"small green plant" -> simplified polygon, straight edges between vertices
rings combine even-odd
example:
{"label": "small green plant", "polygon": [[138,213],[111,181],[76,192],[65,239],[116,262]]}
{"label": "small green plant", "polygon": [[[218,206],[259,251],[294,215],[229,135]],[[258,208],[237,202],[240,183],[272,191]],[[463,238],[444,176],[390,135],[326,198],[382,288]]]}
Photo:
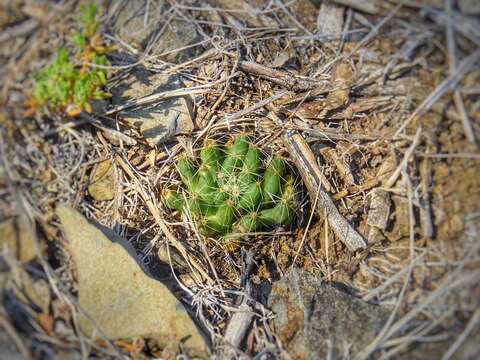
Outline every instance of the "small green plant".
{"label": "small green plant", "polygon": [[282,225],[288,225],[292,220],[295,206],[294,197],[294,182],[291,176],[284,176],[285,170],[285,161],[279,157],[272,158],[264,170],[262,164],[262,154],[258,147],[250,143],[248,136],[240,135],[228,142],[223,151],[217,142],[211,139],[207,140],[200,152],[200,163],[195,167],[195,162],[185,157],[181,158],[176,165],[184,187],[184,196],[179,191],[167,190],[163,195],[163,201],[168,208],[181,212],[188,211],[196,221],[200,233],[208,236],[213,235],[226,235],[232,233],[247,233]]}
{"label": "small green plant", "polygon": [[83,111],[92,112],[91,101],[107,98],[111,95],[101,90],[107,84],[107,75],[105,69],[97,66],[103,66],[108,65],[108,61],[104,53],[110,49],[102,45],[103,41],[98,32],[99,23],[97,19],[97,6],[93,4],[82,7],[80,19],[82,30],[73,34],[72,40],[76,48],[74,52],[76,55],[74,59],[69,53],[65,47],[58,48],[56,59],[51,64],[39,72],[35,78],[34,90],[30,103],[30,107],[34,112],[38,108],[45,108],[53,112],[64,112],[70,116],[74,116]]}

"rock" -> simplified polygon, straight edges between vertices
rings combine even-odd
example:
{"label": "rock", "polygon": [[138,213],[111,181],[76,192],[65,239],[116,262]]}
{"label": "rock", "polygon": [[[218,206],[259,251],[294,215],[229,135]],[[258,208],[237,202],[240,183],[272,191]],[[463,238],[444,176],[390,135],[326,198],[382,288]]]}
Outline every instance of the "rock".
{"label": "rock", "polygon": [[[115,6],[111,6],[109,10],[112,30],[119,38],[136,47],[145,50],[148,46],[150,49],[149,55],[156,55],[167,61],[176,63],[186,61],[200,54],[203,49],[199,46],[187,47],[190,45],[197,43],[201,40],[194,23],[174,19],[165,24],[165,12],[167,8],[165,1],[131,0],[126,0],[123,7]],[[172,51],[181,48],[184,50],[172,52]]]}
{"label": "rock", "polygon": [[27,262],[31,260],[36,256],[35,243],[29,228],[28,220],[21,216],[17,217],[11,218],[0,223],[0,244],[2,248],[7,247],[10,252],[21,262]]}
{"label": "rock", "polygon": [[370,194],[369,208],[367,218],[367,224],[382,230],[386,229],[390,215],[391,201],[390,196],[388,192],[380,189],[374,189]]}
{"label": "rock", "polygon": [[381,329],[389,315],[389,311],[384,308],[366,303],[330,285],[322,284],[320,279],[308,273],[292,268],[286,273],[285,277],[273,285],[268,304],[277,316],[274,321],[276,332],[292,359],[327,359],[328,342],[331,343],[333,354],[332,359],[339,359],[343,357],[345,349],[350,348],[349,354],[355,354],[371,342]]}
{"label": "rock", "polygon": [[404,238],[408,238],[410,234],[409,213],[409,203],[407,198],[400,196],[394,195],[391,197],[394,211],[393,218],[393,224],[392,229],[388,228],[385,234],[389,241],[398,241]]}
{"label": "rock", "polygon": [[110,101],[105,99],[102,99],[98,100],[93,100],[91,101],[92,111],[93,114],[102,114],[106,111],[107,111],[109,104],[110,106]]}
{"label": "rock", "polygon": [[[190,96],[186,96],[163,100],[152,106],[139,108],[119,113],[131,126],[138,128],[150,146],[154,147],[168,140],[173,136],[180,133],[189,133],[194,127],[192,119],[193,113],[193,104]],[[117,105],[155,93],[174,90],[183,87],[179,77],[174,75],[153,74],[145,70],[136,70],[123,82],[118,86],[112,89],[112,100],[114,105]]]}
{"label": "rock", "polygon": [[[159,56],[166,61],[176,63],[181,63],[189,60],[201,54],[203,50],[200,46],[195,46],[178,51],[174,51],[174,50],[187,47],[201,41],[201,37],[199,35],[193,22],[182,21],[178,20],[173,20],[168,23],[163,32],[152,46],[152,54]],[[156,34],[155,34],[150,38],[154,38]]]}
{"label": "rock", "polygon": [[[162,283],[147,275],[132,256],[131,250],[121,245],[126,242],[117,236],[110,235],[111,229],[101,230],[101,226],[92,224],[75,210],[65,205],[59,205],[57,212],[68,240],[77,272],[80,305],[106,336],[112,340],[137,337],[153,338],[164,348],[177,349],[180,343],[190,354],[205,357],[207,352],[206,341],[197,328],[183,306]],[[79,325],[85,334],[94,338],[100,338],[97,331],[89,318],[79,312]]]}
{"label": "rock", "polygon": [[108,12],[112,32],[118,36],[119,38],[135,47],[139,48],[145,39],[152,33],[152,29],[157,29],[159,22],[162,17],[162,11],[165,5],[165,1],[157,1],[153,2],[146,0],[128,0],[117,4],[113,4],[109,7]]}
{"label": "rock", "polygon": [[112,200],[115,196],[117,188],[117,175],[115,169],[110,160],[106,160],[99,163],[94,169],[91,176],[91,181],[88,187],[88,191],[91,196],[96,200],[101,201]]}
{"label": "rock", "polygon": [[331,1],[321,1],[319,13],[317,20],[317,29],[320,34],[328,36],[334,36],[336,41],[340,40],[339,37],[343,29],[344,17],[345,8]]}
{"label": "rock", "polygon": [[480,14],[480,2],[477,0],[459,0],[458,2],[458,6],[461,12],[466,15],[476,15]]}

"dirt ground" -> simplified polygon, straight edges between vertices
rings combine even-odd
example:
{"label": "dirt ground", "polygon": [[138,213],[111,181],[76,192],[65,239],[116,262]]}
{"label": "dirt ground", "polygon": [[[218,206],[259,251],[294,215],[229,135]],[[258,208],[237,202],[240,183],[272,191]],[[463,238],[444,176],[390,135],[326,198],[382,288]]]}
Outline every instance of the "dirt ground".
{"label": "dirt ground", "polygon": [[[249,358],[280,358],[284,355],[271,320],[259,315],[267,307],[263,291],[295,266],[320,276],[327,282],[342,284],[356,297],[392,309],[393,316],[381,341],[367,348],[358,358],[410,358],[417,348],[433,345],[429,358],[439,358],[479,336],[480,250],[478,231],[480,224],[480,88],[480,20],[478,15],[464,15],[452,0],[454,22],[448,22],[449,7],[438,1],[407,2],[366,1],[363,6],[350,1],[158,1],[148,5],[161,8],[153,22],[158,25],[174,21],[191,24],[200,41],[187,48],[172,49],[150,37],[145,45],[123,36],[111,13],[123,8],[101,1],[101,30],[106,42],[117,47],[109,55],[107,90],[111,92],[138,68],[157,74],[179,75],[193,101],[193,130],[176,134],[153,148],[140,130],[124,120],[114,99],[97,112],[73,118],[63,114],[41,113],[25,116],[36,72],[51,61],[58,46],[65,44],[76,21],[81,1],[43,2],[17,0],[0,2],[0,157],[0,219],[26,218],[38,246],[34,259],[24,262],[7,251],[2,253],[2,300],[1,324],[21,355],[33,358],[119,357],[145,359],[169,356],[149,339],[114,340],[115,351],[104,342],[85,339],[76,327],[78,283],[70,249],[55,211],[59,203],[66,203],[127,239],[154,277],[173,282],[177,298],[182,298],[185,287],[201,301],[184,300],[209,331],[213,354],[221,358],[226,346],[223,338],[240,294],[245,291],[245,267],[252,266],[248,281],[261,308],[235,356]],[[174,163],[185,153],[197,151],[205,138],[227,139],[229,135],[246,131],[268,156],[279,153],[285,156],[296,181],[297,212],[292,225],[228,240],[200,236],[190,219],[168,210],[161,201],[164,189],[180,185]],[[116,192],[111,200],[96,200],[88,190],[95,168],[107,159],[116,175]],[[368,244],[353,251],[335,229],[328,209],[322,207],[321,192],[332,199],[339,213]],[[299,153],[288,147],[288,136],[299,135],[301,143],[311,154],[312,170],[299,167]],[[18,287],[34,287],[47,302],[43,311],[30,296],[20,296]],[[308,186],[306,179],[316,168],[319,174],[317,191]],[[250,264],[245,263],[246,252],[254,256]],[[207,91],[193,93],[197,86],[204,86]],[[336,17],[325,13],[333,6]],[[172,279],[171,268],[179,277]]]}

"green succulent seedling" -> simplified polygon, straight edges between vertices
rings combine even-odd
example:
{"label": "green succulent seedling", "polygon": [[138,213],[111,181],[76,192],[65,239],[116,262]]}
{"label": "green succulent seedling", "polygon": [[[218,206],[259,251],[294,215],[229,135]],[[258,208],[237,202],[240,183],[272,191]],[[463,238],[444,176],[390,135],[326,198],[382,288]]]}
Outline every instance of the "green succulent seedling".
{"label": "green succulent seedling", "polygon": [[76,54],[75,58],[63,47],[58,48],[56,59],[36,75],[32,97],[30,103],[31,113],[35,112],[37,108],[45,108],[53,112],[64,112],[73,117],[82,111],[91,112],[91,101],[109,98],[110,94],[103,91],[102,87],[107,84],[107,77],[106,70],[100,66],[108,65],[108,60],[104,54],[108,49],[102,45],[102,40],[98,32],[99,23],[97,19],[97,4],[82,6],[80,20],[82,30],[73,34],[72,41],[76,48],[72,53]]}
{"label": "green succulent seedling", "polygon": [[292,176],[285,175],[286,169],[284,158],[278,157],[272,157],[264,170],[262,154],[257,146],[251,143],[247,135],[238,135],[227,142],[223,148],[213,139],[206,140],[199,154],[199,161],[185,157],[180,158],[176,164],[183,186],[183,196],[180,191],[168,190],[163,193],[163,202],[168,208],[181,212],[188,211],[196,221],[200,233],[208,236],[215,235],[227,235],[231,233],[248,233],[290,224],[292,220],[295,206],[294,195],[294,182]]}

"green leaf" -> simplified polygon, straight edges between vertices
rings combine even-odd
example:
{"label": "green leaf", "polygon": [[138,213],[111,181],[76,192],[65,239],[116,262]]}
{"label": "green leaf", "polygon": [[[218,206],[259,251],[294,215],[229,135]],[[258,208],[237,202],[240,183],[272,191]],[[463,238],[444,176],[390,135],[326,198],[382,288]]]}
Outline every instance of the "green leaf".
{"label": "green leaf", "polygon": [[36,83],[34,89],[34,98],[36,99],[39,104],[43,105],[46,101],[48,98],[48,92],[46,86],[42,83]]}
{"label": "green leaf", "polygon": [[104,86],[107,84],[107,80],[106,73],[104,71],[100,71],[97,73],[97,77],[99,84]]}
{"label": "green leaf", "polygon": [[56,63],[58,65],[69,62],[69,56],[68,52],[64,47],[60,47],[57,52],[57,56]]}
{"label": "green leaf", "polygon": [[86,27],[90,24],[94,23],[96,18],[98,8],[96,4],[92,3],[93,4],[86,4],[81,6],[81,15],[80,19],[84,26]]}
{"label": "green leaf", "polygon": [[81,33],[79,32],[77,32],[73,35],[72,40],[73,42],[78,48],[83,49],[87,46],[87,40],[85,36]]}
{"label": "green leaf", "polygon": [[74,89],[74,103],[79,106],[83,106],[84,103],[88,101],[87,90],[85,86],[85,83],[80,79],[79,79],[75,82]]}

